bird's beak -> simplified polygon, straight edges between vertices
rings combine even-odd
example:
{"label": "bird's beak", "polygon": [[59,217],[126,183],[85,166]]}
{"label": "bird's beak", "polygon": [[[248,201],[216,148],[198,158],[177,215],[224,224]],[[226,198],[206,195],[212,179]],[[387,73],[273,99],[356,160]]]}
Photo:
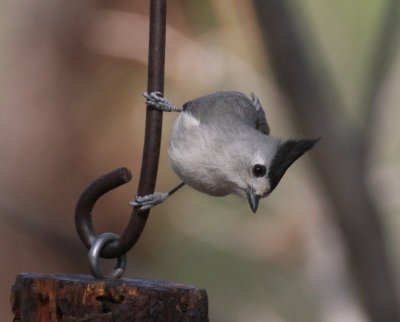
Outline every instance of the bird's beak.
{"label": "bird's beak", "polygon": [[247,197],[251,208],[254,214],[255,213],[256,213],[258,207],[260,196],[255,193],[255,192],[250,189],[248,190],[247,191]]}

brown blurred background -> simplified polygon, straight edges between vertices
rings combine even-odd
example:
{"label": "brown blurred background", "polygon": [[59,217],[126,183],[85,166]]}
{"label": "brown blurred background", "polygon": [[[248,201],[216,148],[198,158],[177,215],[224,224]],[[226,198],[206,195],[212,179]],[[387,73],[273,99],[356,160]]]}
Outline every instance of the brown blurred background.
{"label": "brown blurred background", "polygon": [[[253,216],[246,201],[235,197],[213,198],[186,187],[165,203],[153,210],[142,237],[130,254],[126,276],[177,281],[207,288],[211,321],[253,322],[314,321],[335,322],[400,321],[398,296],[400,245],[399,231],[400,153],[399,109],[400,63],[398,50],[400,2],[396,0],[301,0],[232,1],[222,0],[168,0],[168,18],[165,95],[177,104],[217,90],[235,90],[257,94],[266,110],[273,135],[283,137],[322,136],[322,140],[313,151],[292,166],[274,193],[261,203],[257,215]],[[18,272],[88,273],[87,252],[76,236],[73,220],[73,209],[80,191],[94,178],[117,167],[126,166],[135,173],[132,182],[102,198],[95,209],[94,220],[98,232],[122,232],[130,214],[129,201],[135,196],[143,143],[145,108],[142,93],[146,90],[149,1],[89,1],[1,0],[0,5],[0,208],[0,284],[0,311],[2,321],[11,321],[9,298],[11,286]],[[157,191],[166,191],[180,181],[168,165],[167,150],[170,130],[176,114],[165,115]]]}

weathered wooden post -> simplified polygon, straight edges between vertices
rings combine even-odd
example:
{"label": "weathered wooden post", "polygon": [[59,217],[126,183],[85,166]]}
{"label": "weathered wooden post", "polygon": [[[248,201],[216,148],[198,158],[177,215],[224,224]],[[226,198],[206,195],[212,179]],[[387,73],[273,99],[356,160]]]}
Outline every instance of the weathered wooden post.
{"label": "weathered wooden post", "polygon": [[[133,209],[129,222],[124,232],[120,236],[110,233],[96,235],[93,226],[91,213],[95,203],[103,194],[131,180],[131,172],[125,168],[120,168],[98,178],[85,189],[78,200],[75,211],[75,222],[78,234],[85,246],[90,250],[89,259],[94,277],[86,275],[67,275],[24,273],[18,275],[12,288],[11,299],[14,321],[33,322],[53,322],[57,321],[74,322],[92,321],[101,322],[111,321],[116,322],[135,321],[139,322],[166,321],[208,321],[208,301],[206,291],[192,286],[170,282],[136,279],[120,279],[126,264],[125,254],[132,248],[142,233],[150,211],[139,212]],[[150,30],[149,43],[148,92],[163,92],[164,81],[166,15],[166,0],[150,0]],[[145,139],[138,191],[139,196],[153,193],[155,187],[160,149],[162,122],[162,113],[147,105],[146,118]],[[118,259],[114,272],[106,277],[98,266],[98,257]]]}
{"label": "weathered wooden post", "polygon": [[167,282],[143,280],[139,279],[106,279],[100,280],[87,275],[55,275],[24,273],[18,275],[12,290],[11,300],[14,317],[14,321],[33,322],[53,322],[57,321],[74,322],[92,321],[101,322],[116,322],[136,321],[140,322],[163,321],[188,321],[199,322],[208,321],[208,309],[207,295],[205,290],[186,285]]}

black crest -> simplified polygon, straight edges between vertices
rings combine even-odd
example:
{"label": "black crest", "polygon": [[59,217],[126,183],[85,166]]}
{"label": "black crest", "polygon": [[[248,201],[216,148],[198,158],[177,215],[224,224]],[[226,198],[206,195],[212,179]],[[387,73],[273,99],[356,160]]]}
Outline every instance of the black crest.
{"label": "black crest", "polygon": [[269,171],[268,176],[270,180],[271,189],[270,191],[274,190],[282,178],[287,169],[300,157],[314,146],[320,139],[309,140],[304,139],[300,140],[290,140],[285,142],[278,148],[277,152],[272,161]]}

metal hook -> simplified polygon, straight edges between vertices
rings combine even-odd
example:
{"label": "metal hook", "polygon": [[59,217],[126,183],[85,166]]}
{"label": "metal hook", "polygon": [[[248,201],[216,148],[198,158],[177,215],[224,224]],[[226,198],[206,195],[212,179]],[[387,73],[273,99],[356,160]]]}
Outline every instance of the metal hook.
{"label": "metal hook", "polygon": [[[132,177],[130,171],[125,168],[119,168],[98,178],[89,185],[82,193],[77,203],[75,211],[75,222],[78,234],[86,247],[90,249],[98,238],[94,231],[91,217],[91,213],[95,203],[105,193],[129,181]],[[148,81],[147,92],[163,92],[164,82],[165,47],[166,19],[166,4],[167,0],[151,0],[150,5],[150,21],[148,69]],[[162,119],[162,113],[147,105],[146,114],[145,136],[141,170],[137,194],[140,195],[147,195],[154,192],[157,174],[161,141]],[[121,256],[130,250],[134,245],[140,236],[146,223],[149,214],[149,210],[138,213],[134,208],[126,228],[119,238],[106,244],[101,251],[100,256],[104,258],[113,258]]]}
{"label": "metal hook", "polygon": [[[119,168],[108,173],[96,179],[86,187],[80,196],[75,209],[75,223],[78,235],[86,248],[90,249],[98,237],[95,232],[92,221],[92,211],[97,200],[104,194],[130,181],[132,177],[131,172],[126,168]],[[147,220],[149,211],[139,213],[134,209],[127,227],[121,236],[117,239],[111,242],[107,243],[101,252],[101,257],[106,258],[114,258],[126,253],[136,242],[140,236]]]}

